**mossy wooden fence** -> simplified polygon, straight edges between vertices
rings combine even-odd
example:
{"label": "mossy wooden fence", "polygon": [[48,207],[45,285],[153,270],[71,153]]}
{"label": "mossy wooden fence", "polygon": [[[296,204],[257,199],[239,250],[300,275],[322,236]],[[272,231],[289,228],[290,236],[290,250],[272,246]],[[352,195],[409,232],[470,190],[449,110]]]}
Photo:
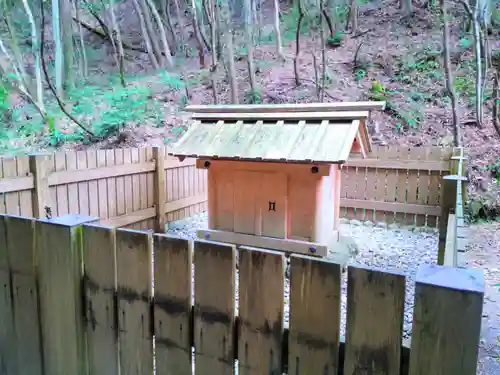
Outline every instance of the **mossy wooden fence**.
{"label": "mossy wooden fence", "polygon": [[[292,256],[289,282],[284,276],[285,258],[281,253],[259,251],[225,244],[187,240],[148,232],[94,225],[96,218],[72,215],[38,220],[0,215],[0,361],[2,373],[12,375],[167,375],[221,375],[238,373],[251,375],[288,374],[354,374],[421,375],[437,374],[474,375],[476,371],[484,288],[483,274],[479,271],[433,265],[421,265],[416,278],[411,345],[404,346],[402,339],[406,278],[402,273],[351,266],[347,271],[347,315],[345,340],[340,337],[342,280],[344,276],[338,264],[310,257]],[[290,316],[287,326],[284,318]]]}

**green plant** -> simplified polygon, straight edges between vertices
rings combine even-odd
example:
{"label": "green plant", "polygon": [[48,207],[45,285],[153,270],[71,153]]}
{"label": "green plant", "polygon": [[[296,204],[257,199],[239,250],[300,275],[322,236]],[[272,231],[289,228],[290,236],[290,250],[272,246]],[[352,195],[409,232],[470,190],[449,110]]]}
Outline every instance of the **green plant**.
{"label": "green plant", "polygon": [[329,37],[328,37],[326,42],[328,46],[333,47],[337,47],[341,46],[343,38],[344,35],[342,31],[336,31],[334,35]]}
{"label": "green plant", "polygon": [[248,102],[250,104],[258,104],[262,103],[262,96],[260,90],[256,89],[258,90],[249,90],[246,94],[246,102]]}

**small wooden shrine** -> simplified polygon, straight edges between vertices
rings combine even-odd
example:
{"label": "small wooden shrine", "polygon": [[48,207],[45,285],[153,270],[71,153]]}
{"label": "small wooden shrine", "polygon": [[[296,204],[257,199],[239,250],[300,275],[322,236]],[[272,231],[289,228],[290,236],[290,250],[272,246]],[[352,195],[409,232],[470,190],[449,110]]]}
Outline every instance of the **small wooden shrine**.
{"label": "small wooden shrine", "polygon": [[265,105],[206,105],[188,106],[186,110],[192,112],[192,123],[185,134],[168,154],[181,158],[197,157],[197,168],[208,169],[208,229],[198,231],[199,238],[215,241],[268,249],[322,256],[338,241],[338,227],[340,204],[341,168],[351,154],[366,155],[370,150],[369,137],[365,123],[370,111],[384,109],[384,102],[363,102],[359,103],[340,103]]}

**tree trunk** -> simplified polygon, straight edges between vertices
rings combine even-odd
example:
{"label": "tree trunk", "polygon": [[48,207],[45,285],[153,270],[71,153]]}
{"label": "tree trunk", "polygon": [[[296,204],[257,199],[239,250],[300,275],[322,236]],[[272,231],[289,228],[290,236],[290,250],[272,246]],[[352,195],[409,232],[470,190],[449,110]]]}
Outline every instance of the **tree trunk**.
{"label": "tree trunk", "polygon": [[156,57],[152,47],[150,38],[147,32],[143,13],[142,13],[138,3],[138,0],[133,0],[133,5],[136,13],[137,13],[140,23],[141,31],[143,35],[146,45],[146,49],[152,65],[155,70],[159,69],[159,64]]}
{"label": "tree trunk", "polygon": [[195,0],[191,0],[191,9],[193,20],[193,26],[195,38],[197,42],[200,66],[201,68],[205,68],[204,44],[199,28],[197,17],[197,13]]}
{"label": "tree trunk", "polygon": [[440,0],[440,4],[443,27],[443,57],[446,81],[446,89],[452,104],[453,133],[454,143],[454,147],[460,147],[462,143],[461,138],[461,133],[458,116],[458,106],[457,99],[454,87],[454,83],[453,74],[451,70],[451,62],[449,48],[449,28],[446,9],[444,0]]}
{"label": "tree trunk", "polygon": [[147,35],[149,35],[153,51],[157,59],[159,65],[162,66],[164,65],[163,56],[161,52],[157,38],[157,34],[153,27],[151,20],[151,16],[146,0],[138,0],[143,14],[143,18],[147,32]]}
{"label": "tree trunk", "polygon": [[75,10],[75,17],[77,20],[78,26],[78,30],[80,42],[80,46],[82,58],[82,65],[83,63],[82,69],[82,73],[83,77],[87,77],[88,75],[88,61],[86,52],[85,43],[83,36],[83,28],[80,22],[80,16],[79,18],[80,13],[79,0],[75,0],[74,4]]}
{"label": "tree trunk", "polygon": [[63,42],[63,57],[64,61],[63,78],[63,83],[64,91],[66,92],[72,88],[74,83],[73,74],[73,60],[74,56],[73,33],[73,22],[71,17],[69,16],[72,12],[72,6],[70,0],[60,0],[60,9],[62,17],[60,19],[61,23],[61,27]]}
{"label": "tree trunk", "polygon": [[62,98],[64,93],[63,82],[63,54],[64,52],[62,46],[60,22],[60,7],[59,0],[52,0],[52,30],[55,46],[55,84],[57,95]]}
{"label": "tree trunk", "polygon": [[282,61],[284,58],[282,47],[282,41],[280,29],[280,23],[279,14],[280,10],[279,5],[279,0],[274,0],[274,24],[276,36],[276,46],[277,50],[276,51],[278,56]]}
{"label": "tree trunk", "polygon": [[181,37],[181,41],[180,46],[181,46],[181,50],[186,57],[188,57],[188,50],[186,47],[187,40],[187,35],[184,28],[184,24],[183,20],[184,18],[180,11],[179,0],[174,0],[174,4],[176,9],[176,15],[180,28]]}
{"label": "tree trunk", "polygon": [[[116,37],[117,44],[118,56],[119,61],[120,81],[122,86],[125,87],[126,85],[125,78],[124,57],[124,53],[121,35],[121,33],[116,17],[115,8],[114,10],[115,5],[114,0],[110,0],[110,7],[112,27],[113,32],[111,34],[111,39],[113,43]],[[113,33],[117,35],[114,37],[112,35]]]}
{"label": "tree trunk", "polygon": [[[351,0],[349,11],[349,15],[347,23],[348,24],[350,23],[351,28],[351,32],[354,36],[357,32],[358,28],[358,8],[357,1],[355,0]],[[348,29],[348,27],[345,28]]]}
{"label": "tree trunk", "polygon": [[35,72],[37,91],[37,101],[38,105],[42,111],[45,111],[44,105],[43,94],[42,74],[41,76],[42,69],[40,50],[40,40],[37,34],[37,26],[27,0],[22,0],[24,7],[31,25],[32,50],[35,58]]}
{"label": "tree trunk", "polygon": [[496,131],[498,136],[500,137],[500,132],[499,115],[498,110],[500,98],[499,93],[499,86],[500,84],[499,79],[500,73],[499,69],[497,69],[494,74],[493,90],[493,94],[492,95],[494,100],[493,107],[493,124],[494,128]]}
{"label": "tree trunk", "polygon": [[297,24],[296,35],[296,48],[294,62],[294,68],[295,82],[296,86],[300,86],[299,69],[298,65],[300,54],[300,29],[304,14],[302,9],[301,0],[297,0],[298,12],[299,10],[299,16]]}
{"label": "tree trunk", "polygon": [[232,30],[228,30],[225,32],[226,38],[227,49],[228,57],[228,71],[229,79],[231,90],[231,104],[238,104],[238,93],[236,77],[235,61],[234,57],[233,40],[233,35]]}
{"label": "tree trunk", "polygon": [[245,4],[244,10],[245,12],[245,29],[247,49],[247,57],[249,77],[252,98],[256,94],[258,90],[256,82],[254,60],[253,54],[254,50],[253,41],[252,13],[251,4],[251,0],[245,0],[244,4]]}
{"label": "tree trunk", "polygon": [[172,68],[174,64],[172,59],[171,50],[166,37],[166,33],[160,16],[152,0],[147,0],[148,5],[152,12],[158,26],[160,32],[160,36],[163,46],[165,57],[166,64],[168,68]]}

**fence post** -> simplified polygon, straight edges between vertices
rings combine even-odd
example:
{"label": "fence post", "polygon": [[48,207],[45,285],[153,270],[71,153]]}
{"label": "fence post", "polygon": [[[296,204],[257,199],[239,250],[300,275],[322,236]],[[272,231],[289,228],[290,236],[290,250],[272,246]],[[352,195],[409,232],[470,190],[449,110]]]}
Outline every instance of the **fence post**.
{"label": "fence post", "polygon": [[46,216],[45,207],[51,207],[50,191],[48,181],[48,163],[52,155],[48,154],[33,154],[29,156],[29,167],[34,179],[34,188],[32,191],[32,210],[35,218],[42,218]]}
{"label": "fence post", "polygon": [[411,347],[410,366],[409,375],[449,374],[458,375],[476,375],[484,292],[484,276],[482,271],[478,270],[432,265],[421,265],[417,271]]}
{"label": "fence post", "polygon": [[39,278],[40,320],[43,348],[44,362],[44,373],[52,375],[87,375],[86,347],[85,343],[83,309],[82,303],[83,299],[81,284],[82,276],[82,224],[99,220],[99,218],[71,214],[51,219],[42,219],[35,222],[35,239]]}
{"label": "fence post", "polygon": [[166,178],[165,165],[165,146],[154,146],[153,149],[153,157],[156,162],[156,167],[154,181],[154,200],[156,212],[155,221],[155,232],[164,233],[166,224],[165,215],[166,191],[166,187],[165,182]]}

